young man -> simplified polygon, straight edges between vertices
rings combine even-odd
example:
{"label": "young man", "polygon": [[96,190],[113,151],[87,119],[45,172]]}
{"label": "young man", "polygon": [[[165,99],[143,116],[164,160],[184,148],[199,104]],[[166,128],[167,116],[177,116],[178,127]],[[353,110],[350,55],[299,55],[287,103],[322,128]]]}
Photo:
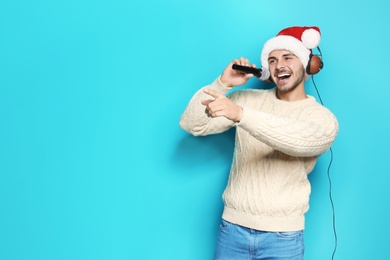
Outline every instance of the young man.
{"label": "young man", "polygon": [[303,233],[304,227],[304,215],[309,207],[309,197],[311,188],[307,176],[313,169],[318,157],[329,149],[338,132],[338,123],[334,115],[305,92],[304,83],[309,77],[306,71],[312,49],[318,46],[320,39],[320,31],[318,27],[291,27],[283,30],[276,36],[265,43],[261,56],[262,67],[269,70],[276,87],[270,90],[238,90],[225,97],[233,87],[245,84],[254,75],[244,74],[231,68],[233,64],[237,64],[255,67],[248,59],[242,58],[232,61],[212,84],[199,90],[190,101],[180,120],[180,126],[194,135],[205,135],[223,132],[236,126],[235,151],[228,183],[223,195],[224,210],[214,259],[261,259],[294,260],[303,259],[304,249]]}

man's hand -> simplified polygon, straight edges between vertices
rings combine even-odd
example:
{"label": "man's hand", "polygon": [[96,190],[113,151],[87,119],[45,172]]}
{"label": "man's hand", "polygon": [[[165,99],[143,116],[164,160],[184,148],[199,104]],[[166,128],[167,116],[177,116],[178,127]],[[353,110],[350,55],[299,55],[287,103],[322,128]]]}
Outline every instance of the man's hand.
{"label": "man's hand", "polygon": [[225,69],[221,76],[220,80],[226,87],[230,88],[236,86],[240,86],[246,83],[253,75],[254,74],[246,74],[242,72],[235,70],[232,69],[232,65],[235,64],[246,66],[254,67],[255,69],[256,65],[254,64],[250,64],[248,59],[241,57],[240,59],[236,59],[231,62]]}
{"label": "man's hand", "polygon": [[206,106],[205,113],[210,117],[218,117],[223,116],[235,122],[240,122],[243,113],[242,108],[231,101],[226,96],[211,89],[205,88],[204,92],[214,98],[214,99],[203,100],[201,103]]}

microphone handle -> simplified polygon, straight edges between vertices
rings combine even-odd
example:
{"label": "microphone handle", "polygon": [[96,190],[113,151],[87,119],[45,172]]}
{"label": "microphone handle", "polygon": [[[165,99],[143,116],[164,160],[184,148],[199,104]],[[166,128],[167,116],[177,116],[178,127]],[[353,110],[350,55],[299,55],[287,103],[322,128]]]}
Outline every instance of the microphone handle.
{"label": "microphone handle", "polygon": [[245,66],[240,65],[236,64],[233,64],[232,67],[232,69],[237,70],[243,72],[247,74],[252,74],[257,77],[261,77],[261,69]]}

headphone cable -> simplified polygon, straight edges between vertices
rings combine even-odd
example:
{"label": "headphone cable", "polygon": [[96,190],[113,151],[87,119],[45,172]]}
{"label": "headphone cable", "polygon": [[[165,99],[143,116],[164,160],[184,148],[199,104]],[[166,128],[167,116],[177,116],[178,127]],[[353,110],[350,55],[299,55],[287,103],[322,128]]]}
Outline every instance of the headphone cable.
{"label": "headphone cable", "polygon": [[[331,146],[330,148],[330,161],[328,166],[327,173],[329,184],[329,196],[332,209],[333,229],[335,242],[334,249],[332,255],[332,260],[333,260],[336,252],[338,243],[338,239],[336,229],[336,222],[335,209],[332,194],[332,185],[330,173],[330,169],[333,161],[333,151]],[[322,99],[318,90],[316,84],[314,80],[314,77],[315,76],[311,75],[312,81],[320,101],[322,105],[324,105]]]}

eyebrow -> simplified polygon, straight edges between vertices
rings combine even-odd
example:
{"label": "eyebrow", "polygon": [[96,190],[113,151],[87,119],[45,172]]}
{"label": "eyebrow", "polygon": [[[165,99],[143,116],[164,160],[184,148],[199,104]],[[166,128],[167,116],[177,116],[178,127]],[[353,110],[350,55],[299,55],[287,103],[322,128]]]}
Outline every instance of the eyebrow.
{"label": "eyebrow", "polygon": [[[282,57],[295,56],[297,56],[291,53],[285,53],[287,54],[283,54]],[[272,59],[276,59],[276,57],[274,56],[272,56],[268,58],[268,61]]]}

